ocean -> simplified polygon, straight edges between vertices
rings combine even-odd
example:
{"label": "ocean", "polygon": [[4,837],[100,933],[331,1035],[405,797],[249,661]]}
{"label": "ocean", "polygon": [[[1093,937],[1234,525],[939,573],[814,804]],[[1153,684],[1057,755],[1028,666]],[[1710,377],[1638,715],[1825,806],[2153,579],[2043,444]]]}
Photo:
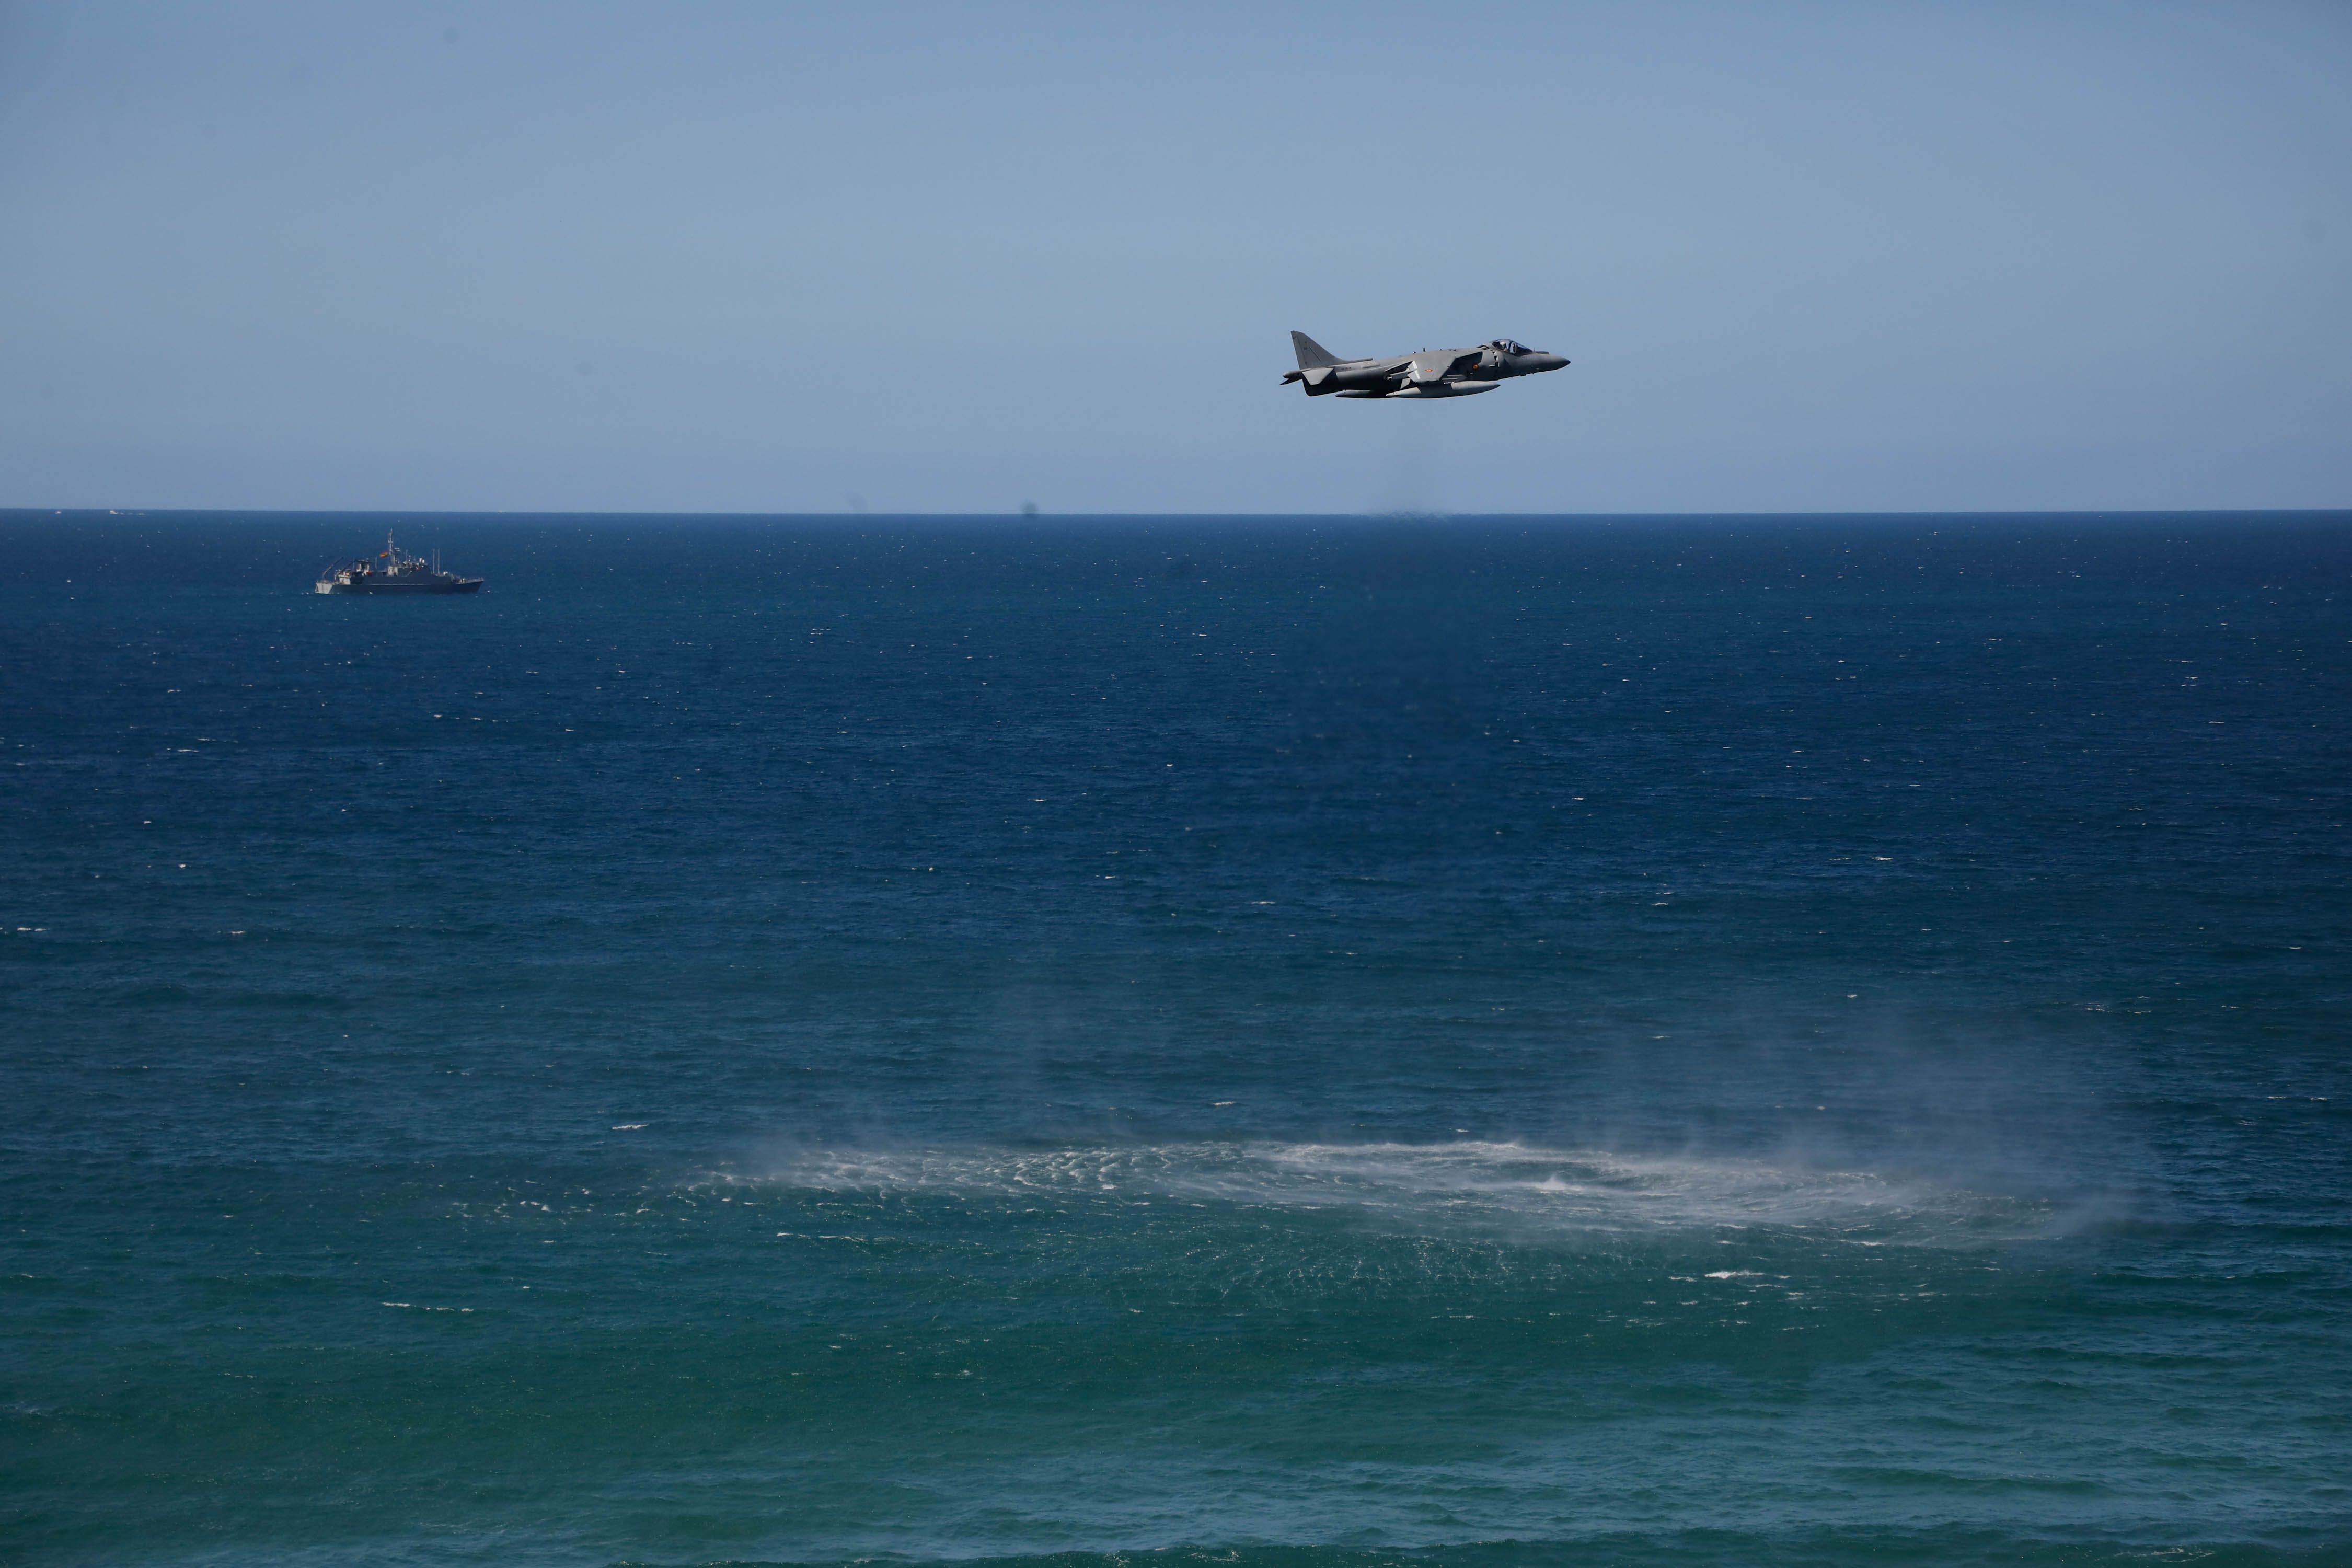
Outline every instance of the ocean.
{"label": "ocean", "polygon": [[[728,518],[17,513],[0,514],[0,1559],[13,1564],[700,1564],[1412,1565],[2342,1563],[2352,1546],[2352,515],[1810,518]],[[488,584],[478,597],[318,597],[318,568],[375,548],[386,530]]]}

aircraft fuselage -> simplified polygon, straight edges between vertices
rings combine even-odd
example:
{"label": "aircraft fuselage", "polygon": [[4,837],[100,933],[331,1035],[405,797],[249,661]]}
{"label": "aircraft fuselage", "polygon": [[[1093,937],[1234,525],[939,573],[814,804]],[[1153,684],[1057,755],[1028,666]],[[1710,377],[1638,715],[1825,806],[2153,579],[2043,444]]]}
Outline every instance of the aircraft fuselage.
{"label": "aircraft fuselage", "polygon": [[1570,363],[1562,356],[1528,349],[1509,339],[1500,339],[1473,347],[1423,352],[1382,358],[1339,360],[1300,333],[1292,333],[1300,368],[1283,376],[1284,384],[1299,381],[1309,396],[1332,395],[1354,398],[1433,398],[1467,395],[1488,391],[1505,380],[1556,370]]}

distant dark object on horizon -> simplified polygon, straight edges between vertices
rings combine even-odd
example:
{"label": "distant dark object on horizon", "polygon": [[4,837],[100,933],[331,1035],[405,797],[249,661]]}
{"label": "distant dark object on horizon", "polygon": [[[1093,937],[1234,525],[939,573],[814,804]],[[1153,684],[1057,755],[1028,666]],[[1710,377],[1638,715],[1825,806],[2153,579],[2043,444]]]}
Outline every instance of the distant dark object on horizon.
{"label": "distant dark object on horizon", "polygon": [[431,561],[401,552],[388,530],[385,549],[373,562],[363,559],[327,568],[316,582],[315,592],[321,595],[365,595],[468,594],[478,592],[485,580],[460,576],[441,570],[437,547]]}
{"label": "distant dark object on horizon", "polygon": [[1291,332],[1299,369],[1284,374],[1283,384],[1302,381],[1308,396],[1335,395],[1341,397],[1421,399],[1468,395],[1490,390],[1503,380],[1559,369],[1570,363],[1563,356],[1528,349],[1511,339],[1500,338],[1473,347],[1416,353],[1390,358],[1341,360],[1301,332]]}

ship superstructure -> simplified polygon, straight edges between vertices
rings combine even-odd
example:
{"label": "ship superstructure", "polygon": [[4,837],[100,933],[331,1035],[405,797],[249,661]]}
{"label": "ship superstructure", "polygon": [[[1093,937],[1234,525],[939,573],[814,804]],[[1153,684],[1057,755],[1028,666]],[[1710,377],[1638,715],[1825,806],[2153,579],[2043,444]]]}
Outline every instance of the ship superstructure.
{"label": "ship superstructure", "polygon": [[327,568],[314,585],[317,594],[468,594],[479,591],[485,580],[444,572],[436,547],[431,560],[402,552],[388,530],[385,550],[372,561],[363,559]]}

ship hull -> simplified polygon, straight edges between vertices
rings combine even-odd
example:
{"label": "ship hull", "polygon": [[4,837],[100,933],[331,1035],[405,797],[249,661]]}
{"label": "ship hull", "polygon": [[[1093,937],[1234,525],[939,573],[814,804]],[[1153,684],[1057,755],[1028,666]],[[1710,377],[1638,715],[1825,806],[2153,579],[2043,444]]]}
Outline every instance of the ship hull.
{"label": "ship hull", "polygon": [[484,579],[458,579],[444,581],[409,582],[392,580],[353,583],[320,583],[316,588],[317,593],[331,595],[401,595],[472,594],[480,591]]}

